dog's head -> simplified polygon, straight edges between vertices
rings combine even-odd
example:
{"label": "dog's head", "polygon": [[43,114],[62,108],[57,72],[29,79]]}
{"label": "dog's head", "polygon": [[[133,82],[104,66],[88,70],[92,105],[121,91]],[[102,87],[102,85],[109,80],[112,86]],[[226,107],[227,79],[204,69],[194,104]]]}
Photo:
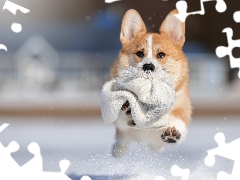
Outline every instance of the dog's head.
{"label": "dog's head", "polygon": [[123,47],[119,55],[119,64],[118,68],[122,68],[126,69],[131,66],[140,67],[147,72],[156,70],[156,68],[161,68],[172,77],[175,91],[179,90],[184,82],[188,82],[188,66],[187,61],[182,51],[182,47],[185,41],[185,23],[183,23],[178,19],[174,15],[178,13],[177,9],[170,12],[162,24],[160,28],[159,33],[147,33],[145,25],[142,19],[136,10],[128,10],[123,19],[121,28],[120,39]]}

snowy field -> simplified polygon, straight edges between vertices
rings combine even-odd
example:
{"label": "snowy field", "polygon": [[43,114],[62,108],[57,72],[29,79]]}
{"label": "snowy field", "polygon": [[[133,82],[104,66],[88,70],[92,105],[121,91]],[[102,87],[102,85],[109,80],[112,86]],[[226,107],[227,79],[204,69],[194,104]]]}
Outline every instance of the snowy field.
{"label": "snowy field", "polygon": [[[190,179],[203,180],[217,180],[217,173],[222,170],[230,174],[233,166],[233,161],[225,159],[221,157],[216,157],[216,164],[212,167],[207,167],[204,163],[204,159],[207,154],[207,150],[217,147],[214,136],[217,132],[223,132],[226,137],[226,142],[229,142],[240,137],[240,114],[239,116],[217,117],[198,117],[194,118],[189,130],[189,134],[186,141],[179,146],[169,145],[162,154],[156,154],[145,148],[140,147],[137,143],[132,143],[129,152],[125,157],[117,159],[112,157],[110,152],[114,139],[115,130],[113,124],[105,125],[100,119],[54,118],[36,118],[32,117],[20,118],[0,117],[0,124],[7,123],[11,125],[0,134],[0,140],[5,147],[13,140],[18,142],[20,146],[20,150],[11,156],[22,166],[33,157],[27,150],[27,146],[32,142],[37,142],[40,146],[43,159],[43,165],[44,171],[59,171],[59,161],[65,158],[71,161],[71,165],[66,173],[74,180],[79,180],[82,175],[88,175],[95,179],[149,179],[153,180],[155,176],[162,176],[167,180],[180,180],[180,177],[173,177],[170,173],[171,167],[175,164],[182,168],[190,168]],[[136,176],[142,176],[138,178],[131,178]]]}

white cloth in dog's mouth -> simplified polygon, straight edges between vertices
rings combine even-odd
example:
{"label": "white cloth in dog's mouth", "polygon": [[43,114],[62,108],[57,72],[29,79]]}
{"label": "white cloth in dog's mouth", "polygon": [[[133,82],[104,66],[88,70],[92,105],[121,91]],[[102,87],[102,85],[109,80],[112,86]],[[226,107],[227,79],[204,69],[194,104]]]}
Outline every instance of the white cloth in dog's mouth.
{"label": "white cloth in dog's mouth", "polygon": [[123,104],[128,100],[130,104],[131,109],[131,113],[132,119],[136,125],[131,127],[135,128],[146,129],[152,129],[161,128],[167,125],[169,116],[168,113],[175,99],[175,94],[171,77],[164,71],[160,68],[158,68],[153,72],[145,72],[140,68],[135,67],[131,67],[126,70],[124,69],[119,72],[119,77],[110,81],[105,83],[102,89],[101,95],[102,107],[101,105],[102,115],[103,119],[105,123],[109,123],[114,122],[117,118]]}

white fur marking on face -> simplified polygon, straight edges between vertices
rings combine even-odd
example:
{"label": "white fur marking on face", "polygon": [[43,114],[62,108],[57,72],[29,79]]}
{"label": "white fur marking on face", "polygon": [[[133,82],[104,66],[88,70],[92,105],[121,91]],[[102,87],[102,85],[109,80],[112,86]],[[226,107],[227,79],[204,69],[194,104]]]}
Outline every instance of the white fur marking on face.
{"label": "white fur marking on face", "polygon": [[148,46],[148,52],[147,56],[143,58],[143,60],[139,63],[138,64],[139,67],[141,67],[145,64],[150,64],[150,63],[154,65],[156,70],[159,68],[163,69],[162,68],[162,67],[153,56],[153,39],[152,35],[149,35],[146,39]]}
{"label": "white fur marking on face", "polygon": [[152,54],[152,44],[153,46],[152,41],[152,35],[150,35],[147,37],[148,47],[148,56],[146,57],[151,58],[153,59]]}

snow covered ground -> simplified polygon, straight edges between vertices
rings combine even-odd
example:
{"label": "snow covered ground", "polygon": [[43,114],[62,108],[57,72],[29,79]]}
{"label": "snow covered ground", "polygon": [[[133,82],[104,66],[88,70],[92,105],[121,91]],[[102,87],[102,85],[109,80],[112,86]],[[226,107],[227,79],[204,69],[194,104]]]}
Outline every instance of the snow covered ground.
{"label": "snow covered ground", "polygon": [[[145,176],[139,179],[153,179],[152,177],[160,175],[170,180],[177,180],[181,178],[171,176],[170,171],[171,167],[176,164],[182,168],[190,168],[190,179],[211,179],[215,180],[219,171],[225,171],[230,174],[233,166],[233,161],[225,159],[221,157],[216,157],[216,164],[212,167],[207,167],[204,163],[204,159],[207,154],[207,150],[217,147],[214,136],[217,132],[223,132],[226,137],[226,142],[229,142],[240,137],[240,116],[214,117],[198,117],[194,118],[189,130],[189,134],[186,141],[179,146],[169,145],[162,154],[156,154],[145,148],[140,147],[137,143],[132,143],[129,152],[125,157],[117,159],[112,157],[110,152],[112,144],[114,143],[114,136],[115,130],[113,124],[106,125],[99,119],[87,118],[89,119],[63,118],[57,118],[23,117],[19,118],[13,117],[0,117],[0,124],[7,123],[11,125],[0,134],[0,140],[5,147],[13,140],[18,142],[20,146],[20,150],[11,156],[21,165],[30,160],[33,156],[28,152],[27,147],[32,141],[37,142],[40,146],[43,159],[44,171],[59,171],[59,161],[65,158],[71,161],[71,165],[66,173],[71,175],[72,179],[80,179],[80,175],[95,175],[91,177],[103,179],[107,179],[107,177],[112,177],[112,179],[124,179],[124,177],[139,175]],[[120,175],[120,178],[115,175]]]}

